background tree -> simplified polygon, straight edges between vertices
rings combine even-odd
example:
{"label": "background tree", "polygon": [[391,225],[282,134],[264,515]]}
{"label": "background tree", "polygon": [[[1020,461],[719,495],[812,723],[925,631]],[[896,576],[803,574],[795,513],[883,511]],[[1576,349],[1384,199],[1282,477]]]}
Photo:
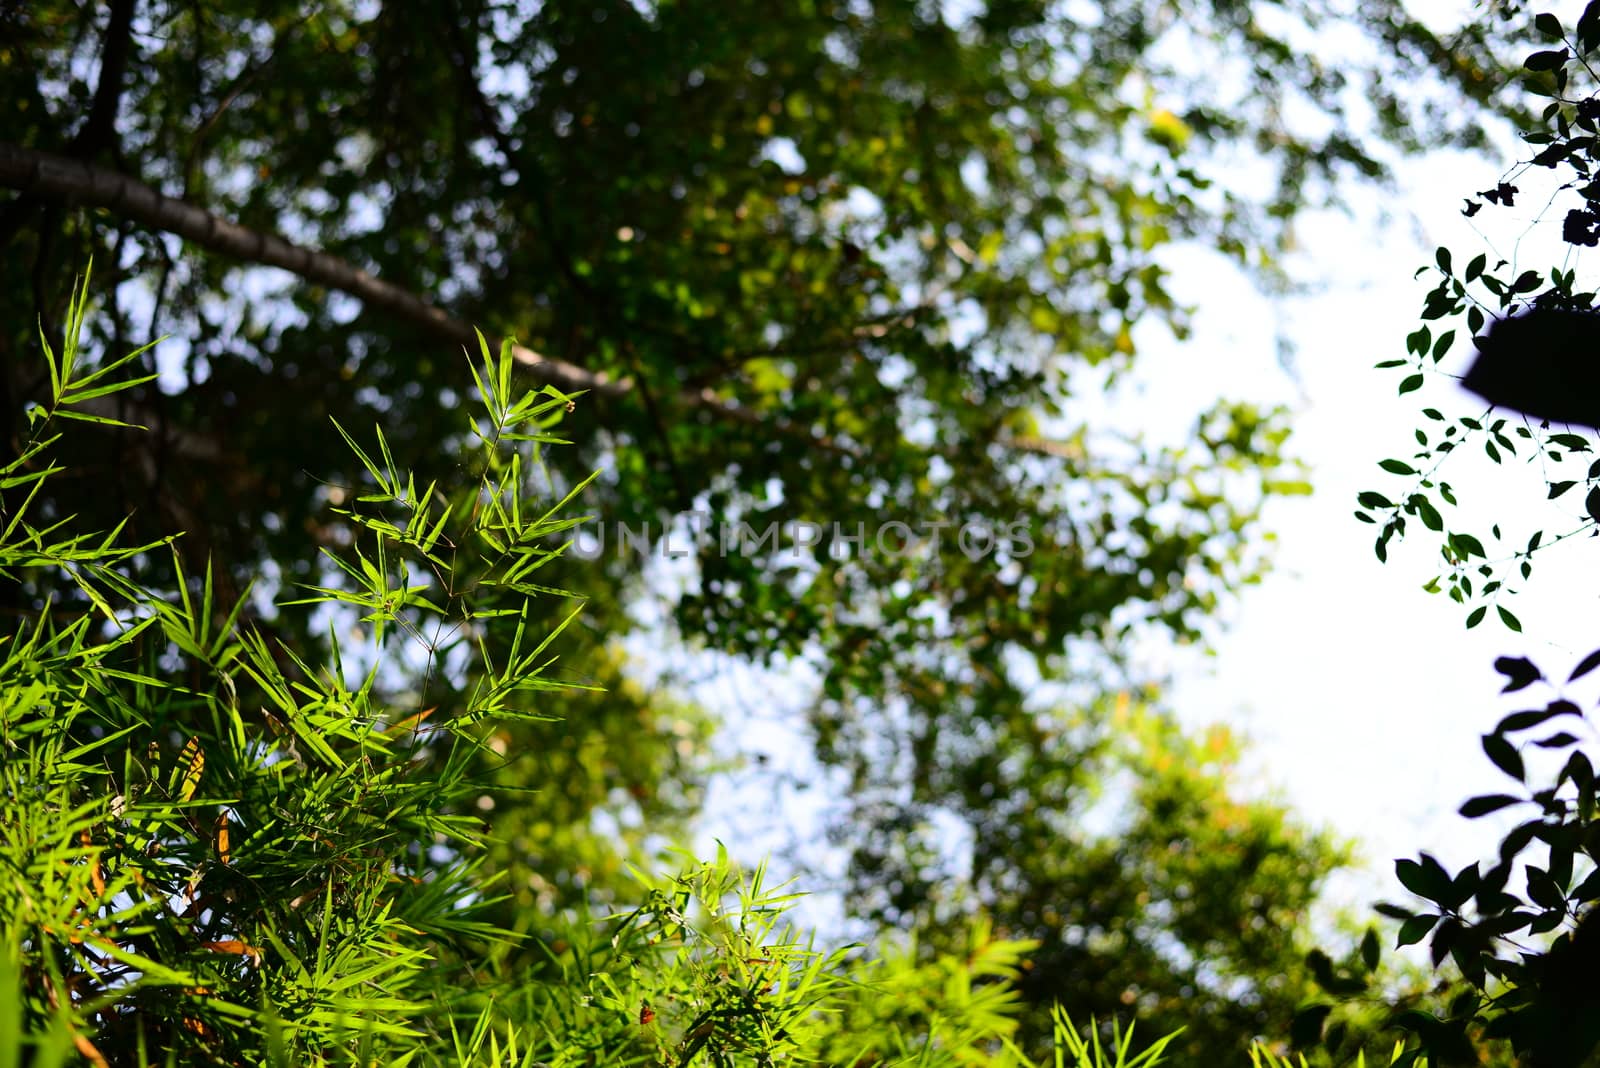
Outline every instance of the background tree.
{"label": "background tree", "polygon": [[[1261,935],[1259,923],[1296,917],[1336,855],[1262,805],[1216,822],[1218,777],[1161,778],[1159,762],[1192,755],[1191,742],[1156,729],[1121,758],[1159,811],[1133,818],[1129,844],[1061,852],[1058,839],[1108,773],[1112,726],[1067,709],[1104,709],[1095,682],[1139,633],[1194,639],[1210,611],[1263,568],[1257,514],[1264,496],[1303,489],[1280,414],[1220,400],[1201,413],[1182,448],[1152,449],[1099,430],[1095,396],[1135,358],[1134,325],[1156,321],[1182,336],[1187,316],[1167,291],[1162,249],[1199,241],[1270,284],[1297,212],[1332,200],[1346,177],[1381,178],[1386,153],[1482,141],[1499,65],[1493,24],[1441,39],[1393,2],[1359,5],[1364,58],[1333,65],[1298,43],[1340,19],[1328,6],[990,3],[962,16],[930,5],[584,4],[182,5],[118,2],[10,7],[0,57],[0,182],[18,192],[0,211],[3,388],[8,447],[43,388],[33,323],[56,323],[68,275],[94,249],[112,264],[115,298],[91,329],[114,346],[166,331],[184,340],[155,382],[106,404],[154,432],[80,437],[63,460],[87,492],[56,479],[42,509],[148,538],[179,526],[191,575],[215,557],[223,606],[262,571],[268,582],[245,616],[300,648],[317,637],[267,602],[325,578],[309,544],[340,546],[350,531],[321,510],[348,497],[363,476],[318,433],[330,415],[351,429],[378,424],[429,481],[459,464],[464,436],[449,415],[468,391],[451,349],[476,321],[527,342],[514,350],[530,378],[583,394],[549,473],[558,498],[598,469],[582,500],[605,522],[663,524],[692,508],[717,525],[824,522],[829,536],[804,552],[700,550],[667,614],[685,643],[763,662],[810,661],[821,681],[806,722],[818,759],[852,785],[839,824],[869,918],[935,926],[978,904],[1049,949],[1030,989],[1128,1007],[1194,993],[1199,959],[1228,959],[1260,1022],[1297,996],[1282,975],[1295,934]],[[492,796],[518,903],[574,904],[625,856],[682,826],[704,772],[704,715],[645,693],[622,698],[546,696],[562,727],[516,724],[484,743],[518,759]],[[547,564],[548,584],[582,588],[572,682],[608,681],[644,590],[638,559],[609,550],[599,571]],[[1187,901],[1199,875],[1179,859],[1204,841],[1239,862],[1207,874],[1216,899]],[[1011,545],[979,553],[952,533],[971,520],[1003,525]],[[915,533],[908,552],[844,540],[892,521]],[[968,828],[975,856],[929,847],[941,819]],[[1263,192],[1227,180],[1241,158],[1271,177]],[[48,590],[22,583],[9,609],[35,613]],[[614,845],[590,834],[599,812],[629,831]],[[935,889],[954,878],[971,889],[943,910]],[[171,585],[166,563],[152,556],[140,580]],[[1091,881],[1134,897],[1100,902],[1082,893]]]}

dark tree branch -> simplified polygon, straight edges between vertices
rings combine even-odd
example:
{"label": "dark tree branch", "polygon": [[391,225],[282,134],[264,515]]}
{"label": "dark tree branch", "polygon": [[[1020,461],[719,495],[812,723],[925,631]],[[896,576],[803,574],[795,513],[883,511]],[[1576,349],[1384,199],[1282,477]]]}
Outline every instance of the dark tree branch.
{"label": "dark tree branch", "polygon": [[[123,83],[131,41],[131,27],[136,0],[113,0],[102,50],[100,72],[88,117],[65,149],[69,156],[89,160],[109,149],[116,149],[115,121],[121,98]],[[6,246],[24,224],[36,204],[35,198],[24,195],[0,209],[0,246]]]}
{"label": "dark tree branch", "polygon": [[[246,228],[184,201],[168,197],[127,176],[61,156],[0,141],[0,186],[58,202],[104,208],[153,229],[173,233],[211,252],[285,269],[308,281],[336,289],[424,329],[435,336],[471,348],[477,344],[474,329],[410,291],[378,279],[340,258],[299,246],[280,237]],[[708,388],[682,390],[674,396],[678,404],[784,436],[802,438],[814,446],[834,452],[856,455],[858,450],[805,427],[728,402]],[[636,392],[635,378],[617,379],[513,343],[513,357],[544,380],[567,392],[587,391],[611,398]],[[999,442],[1003,447],[1062,458],[1067,447],[1054,442],[1026,438]],[[886,328],[886,323],[869,324],[868,332]],[[660,412],[648,413],[659,422]],[[195,446],[195,455],[207,451]]]}
{"label": "dark tree branch", "polygon": [[[62,156],[0,141],[0,186],[58,202],[102,208],[153,229],[173,233],[211,252],[244,261],[282,268],[308,281],[336,289],[445,340],[475,349],[477,342],[473,328],[410,291],[377,278],[341,258],[297,245],[276,235],[249,229],[187,202],[166,196],[131,177]],[[618,379],[513,343],[513,357],[545,381],[566,392],[584,391],[617,398],[634,392],[633,378]],[[730,402],[708,389],[678,391],[676,403],[778,434],[803,438],[814,446],[835,451],[851,451],[809,429]]]}
{"label": "dark tree branch", "polygon": [[111,0],[110,18],[105,35],[98,81],[88,117],[67,148],[70,155],[87,160],[115,146],[115,123],[122,93],[125,72],[130,49],[135,0]]}
{"label": "dark tree branch", "polygon": [[[210,251],[241,260],[283,268],[309,281],[334,288],[452,342],[476,347],[473,329],[407,290],[381,280],[337,257],[300,246],[279,237],[246,228],[181,200],[170,198],[132,178],[61,156],[0,142],[0,184],[35,196],[87,206],[100,207],[154,229],[171,232]],[[517,345],[515,357],[546,380],[567,391],[585,390],[613,395],[627,391],[629,385]]]}

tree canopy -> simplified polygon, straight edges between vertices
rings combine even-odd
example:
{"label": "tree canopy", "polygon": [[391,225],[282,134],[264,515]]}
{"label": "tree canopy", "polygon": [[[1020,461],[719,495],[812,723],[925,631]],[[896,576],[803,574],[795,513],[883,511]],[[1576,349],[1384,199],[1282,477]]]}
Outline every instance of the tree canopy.
{"label": "tree canopy", "polygon": [[[476,446],[462,422],[475,388],[455,349],[505,337],[520,380],[571,396],[561,448],[539,451],[541,487],[610,537],[595,561],[555,553],[537,583],[583,598],[542,721],[511,720],[475,736],[473,781],[490,783],[496,833],[486,862],[506,878],[498,922],[555,939],[554,912],[628,893],[621,868],[683,830],[710,769],[710,714],[631,676],[618,642],[637,628],[652,568],[615,540],[619,524],[661,549],[671,529],[702,528],[658,634],[760,663],[809,662],[820,681],[804,725],[818,762],[851,787],[837,830],[853,858],[849,900],[863,918],[922,930],[931,953],[964,940],[968,912],[987,908],[1003,937],[1041,943],[1022,992],[1103,1017],[1145,1010],[1157,1035],[1190,1024],[1170,1051],[1197,1063],[1270,1030],[1304,995],[1305,909],[1341,851],[1269,803],[1237,800],[1228,782],[1229,739],[1183,737],[1138,686],[1106,684],[1131,635],[1197,639],[1209,614],[1263,571],[1261,501],[1306,487],[1286,448],[1286,413],[1206,396],[1182,445],[1156,447],[1112,433],[1097,422],[1104,383],[1136,367],[1138,326],[1187,331],[1162,256],[1196,242],[1274,286],[1297,214],[1335,200],[1348,180],[1380,180],[1396,153],[1485,142],[1484,124],[1521,111],[1501,94],[1505,27],[1488,19],[1443,38],[1396,3],[1031,4],[734,3],[82,4],[50,1],[6,9],[0,56],[0,184],[16,192],[0,209],[0,417],[7,459],[25,456],[30,411],[51,400],[38,332],[59,351],[72,274],[97,255],[108,298],[85,341],[115,355],[171,334],[137,361],[153,379],[81,402],[101,422],[65,439],[37,513],[150,543],[182,530],[176,554],[138,553],[122,561],[140,588],[176,591],[210,569],[216,607],[307,660],[353,617],[295,615],[274,604],[349,581],[336,562],[366,531],[357,504],[394,455],[415,466],[418,486],[452,484]],[[480,674],[441,670],[433,638],[375,682],[393,700],[464,716]],[[8,615],[33,620],[50,602],[84,608],[86,593],[37,568],[4,587]],[[388,444],[376,472],[326,441],[330,418],[369,451],[375,424]],[[1120,824],[1104,835],[1086,830],[1095,799],[1129,785]],[[514,639],[497,626],[483,636],[485,662],[502,664]],[[1320,50],[1331,28],[1355,29],[1353,56]],[[954,856],[940,828],[955,823],[975,844]]]}

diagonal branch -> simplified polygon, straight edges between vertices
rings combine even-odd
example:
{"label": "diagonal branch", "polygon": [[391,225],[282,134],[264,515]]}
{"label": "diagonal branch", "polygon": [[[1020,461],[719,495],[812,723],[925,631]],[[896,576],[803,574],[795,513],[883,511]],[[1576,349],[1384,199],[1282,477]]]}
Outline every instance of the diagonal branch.
{"label": "diagonal branch", "polygon": [[[103,208],[147,227],[175,234],[211,252],[246,261],[282,268],[304,279],[341,291],[443,339],[471,348],[477,346],[474,328],[410,291],[377,278],[345,260],[230,221],[190,203],[167,196],[133,178],[63,156],[0,141],[0,187],[66,203]],[[564,392],[588,392],[616,398],[633,392],[637,383],[631,378],[617,379],[514,343],[513,356],[537,376]],[[709,388],[681,390],[675,399],[686,408],[706,410],[726,419],[804,440],[825,450],[850,452],[850,448],[804,427],[725,400]]]}
{"label": "diagonal branch", "polygon": [[[450,341],[475,348],[476,339],[471,327],[407,290],[377,278],[341,258],[297,245],[280,237],[241,226],[184,201],[169,197],[128,176],[62,156],[0,142],[0,184],[35,196],[104,209],[151,228],[173,233],[207,250],[241,260],[283,268],[309,281],[336,289]],[[517,345],[516,359],[565,392],[582,390],[615,396],[628,392],[633,385]]]}
{"label": "diagonal branch", "polygon": [[[100,208],[153,229],[173,233],[208,251],[244,261],[283,268],[308,281],[336,289],[442,339],[473,348],[477,339],[472,327],[411,291],[379,279],[341,258],[298,245],[276,235],[247,228],[183,200],[167,196],[134,178],[75,159],[0,141],[0,187],[59,202]],[[826,451],[858,455],[858,449],[806,426],[730,402],[698,383],[673,395],[678,405],[758,428],[766,434],[799,438]],[[617,378],[514,344],[513,356],[541,379],[568,393],[582,391],[619,398],[638,391],[635,377]],[[998,442],[1009,449],[1062,457],[1062,447],[1052,442],[1021,438]],[[869,332],[887,332],[889,324],[872,323]]]}

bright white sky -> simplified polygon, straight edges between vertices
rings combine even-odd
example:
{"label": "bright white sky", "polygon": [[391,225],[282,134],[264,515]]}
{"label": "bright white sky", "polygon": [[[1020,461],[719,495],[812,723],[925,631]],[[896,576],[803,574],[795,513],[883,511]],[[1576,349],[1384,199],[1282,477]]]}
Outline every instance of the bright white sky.
{"label": "bright white sky", "polygon": [[[1375,878],[1345,881],[1343,894],[1392,894],[1391,861],[1426,847],[1457,866],[1492,850],[1504,823],[1463,821],[1454,810],[1473,793],[1506,792],[1510,784],[1483,756],[1478,739],[1508,710],[1549,699],[1541,688],[1503,699],[1492,661],[1501,654],[1525,655],[1559,678],[1600,641],[1595,619],[1600,585],[1586,538],[1542,555],[1524,592],[1508,602],[1526,628],[1517,636],[1490,619],[1467,632],[1461,606],[1420,589],[1437,571],[1437,540],[1413,521],[1411,538],[1380,565],[1372,550],[1375,529],[1353,520],[1356,492],[1373,488],[1396,498],[1410,483],[1377,470],[1378,459],[1411,455],[1421,406],[1436,406],[1449,417],[1480,415],[1484,405],[1440,376],[1406,399],[1395,395],[1401,372],[1372,370],[1374,362],[1404,356],[1404,337],[1418,325],[1422,298],[1438,276],[1411,277],[1443,243],[1463,262],[1488,246],[1460,214],[1463,196],[1496,183],[1503,168],[1494,162],[1452,156],[1405,165],[1402,198],[1390,202],[1395,220],[1382,230],[1325,217],[1301,231],[1330,283],[1322,294],[1283,305],[1283,327],[1299,348],[1295,365],[1306,401],[1296,406],[1294,450],[1313,466],[1314,496],[1283,501],[1270,513],[1280,544],[1276,574],[1244,595],[1213,658],[1178,658],[1170,703],[1187,723],[1227,722],[1252,738],[1254,770],[1305,815],[1361,840]],[[1443,469],[1464,503],[1460,522],[1447,510],[1446,526],[1483,535],[1496,520],[1518,547],[1540,526],[1569,531],[1583,517],[1581,492],[1547,504],[1542,479],[1520,458],[1497,470],[1479,451],[1462,450]],[[1272,325],[1262,300],[1243,288],[1197,281],[1195,350],[1227,353],[1229,369],[1248,380],[1275,382]],[[1527,269],[1558,263],[1559,210],[1514,250],[1515,241],[1546,205],[1536,194],[1508,212],[1488,206],[1474,221],[1510,238],[1489,253]],[[1152,361],[1172,368],[1159,392],[1176,391],[1195,359],[1171,346]],[[1472,348],[1459,342],[1444,368],[1459,373]],[[1519,179],[1525,194],[1537,189],[1537,180]]]}

